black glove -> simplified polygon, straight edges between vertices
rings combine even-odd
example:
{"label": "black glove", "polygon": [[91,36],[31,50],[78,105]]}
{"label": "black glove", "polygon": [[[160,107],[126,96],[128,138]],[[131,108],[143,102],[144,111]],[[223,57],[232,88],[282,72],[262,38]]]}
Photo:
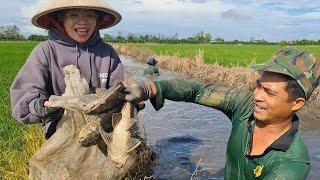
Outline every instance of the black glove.
{"label": "black glove", "polygon": [[62,108],[56,107],[52,108],[48,107],[45,107],[44,104],[44,102],[47,100],[43,99],[36,99],[34,104],[34,108],[40,118],[46,118],[52,115],[61,109]]}
{"label": "black glove", "polygon": [[151,96],[152,94],[150,84],[152,82],[142,81],[136,81],[131,79],[123,82],[125,88],[124,91],[126,93],[125,98],[125,100],[130,102],[137,103],[139,102],[148,100]]}

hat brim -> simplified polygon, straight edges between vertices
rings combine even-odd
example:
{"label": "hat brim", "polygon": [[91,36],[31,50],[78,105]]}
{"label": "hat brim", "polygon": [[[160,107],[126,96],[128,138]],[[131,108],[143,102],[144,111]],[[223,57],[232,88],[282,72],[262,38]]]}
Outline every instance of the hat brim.
{"label": "hat brim", "polygon": [[100,25],[98,29],[102,29],[109,28],[117,24],[121,21],[122,17],[118,12],[112,9],[107,6],[94,6],[88,5],[90,6],[78,5],[69,5],[65,4],[67,5],[63,5],[51,8],[50,7],[37,13],[37,14],[33,16],[32,20],[31,20],[34,25],[40,28],[47,29],[51,29],[51,25],[48,20],[47,22],[46,15],[53,14],[57,12],[62,10],[73,9],[83,9],[94,10],[98,11],[101,17],[101,21]]}
{"label": "hat brim", "polygon": [[259,64],[253,65],[248,66],[253,70],[255,71],[272,72],[282,74],[289,76],[293,78],[294,78],[288,70],[282,67],[275,63],[267,63],[263,64]]}

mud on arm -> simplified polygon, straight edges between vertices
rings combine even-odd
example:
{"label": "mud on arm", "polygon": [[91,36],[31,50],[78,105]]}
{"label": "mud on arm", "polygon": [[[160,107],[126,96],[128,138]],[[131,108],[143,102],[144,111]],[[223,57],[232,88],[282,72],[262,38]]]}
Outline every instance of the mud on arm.
{"label": "mud on arm", "polygon": [[249,90],[230,88],[228,88],[216,85],[204,85],[196,82],[179,79],[164,81],[159,81],[155,82],[157,90],[157,96],[151,99],[150,100],[155,109],[158,110],[163,107],[164,103],[164,99],[175,101],[191,102],[215,108],[222,111],[224,113],[232,120],[236,117],[242,116],[246,116],[250,115],[253,104],[252,94]]}

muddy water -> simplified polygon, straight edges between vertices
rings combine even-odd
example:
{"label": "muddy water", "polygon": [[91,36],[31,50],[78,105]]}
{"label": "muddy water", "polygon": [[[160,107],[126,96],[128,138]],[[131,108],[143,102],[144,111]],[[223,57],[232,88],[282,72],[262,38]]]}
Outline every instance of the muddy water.
{"label": "muddy water", "polygon": [[[159,160],[153,170],[153,177],[164,179],[190,179],[196,168],[199,170],[195,179],[223,179],[223,174],[225,159],[225,154],[227,142],[231,129],[231,124],[226,116],[222,113],[214,109],[190,103],[180,102],[176,102],[165,100],[165,106],[159,111],[155,111],[150,103],[146,101],[146,108],[139,113],[140,119],[149,144],[159,153]],[[302,133],[302,137],[308,148],[312,166],[307,179],[320,179],[320,129],[312,129],[309,122],[307,127],[301,122],[300,129]],[[126,57],[121,57],[126,69],[133,74],[133,78],[139,80],[146,79],[142,76],[143,70],[147,66],[137,63],[132,62],[130,58]],[[154,80],[179,78],[175,73],[169,71],[161,70],[159,77],[154,78]],[[316,127],[320,125],[315,124]]]}

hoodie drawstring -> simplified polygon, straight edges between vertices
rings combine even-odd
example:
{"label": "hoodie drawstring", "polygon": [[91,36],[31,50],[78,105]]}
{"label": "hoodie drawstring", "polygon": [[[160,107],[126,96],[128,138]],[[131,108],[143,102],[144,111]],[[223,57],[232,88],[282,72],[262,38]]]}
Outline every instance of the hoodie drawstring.
{"label": "hoodie drawstring", "polygon": [[90,91],[93,92],[96,90],[93,88],[91,78],[92,80],[92,61],[91,63],[92,60],[90,55],[88,51],[88,45],[87,48],[87,55],[89,59],[89,64],[90,72],[89,87]]}
{"label": "hoodie drawstring", "polygon": [[[92,93],[96,92],[95,91],[95,90],[92,85],[92,73],[93,75],[92,68],[92,60],[90,55],[88,46],[87,45],[86,52],[87,56],[89,60],[90,75],[89,82],[89,88]],[[82,75],[79,65],[80,49],[76,43],[76,65],[80,72],[80,75]]]}
{"label": "hoodie drawstring", "polygon": [[76,64],[78,69],[79,69],[81,75],[81,73],[79,65],[79,61],[78,63],[79,59],[79,53],[78,55],[79,48],[77,44],[76,45],[75,49],[76,47]]}

